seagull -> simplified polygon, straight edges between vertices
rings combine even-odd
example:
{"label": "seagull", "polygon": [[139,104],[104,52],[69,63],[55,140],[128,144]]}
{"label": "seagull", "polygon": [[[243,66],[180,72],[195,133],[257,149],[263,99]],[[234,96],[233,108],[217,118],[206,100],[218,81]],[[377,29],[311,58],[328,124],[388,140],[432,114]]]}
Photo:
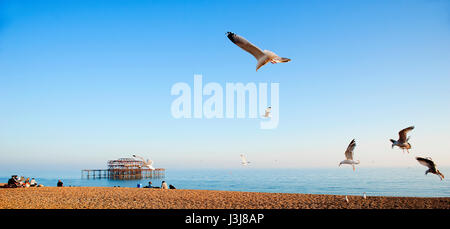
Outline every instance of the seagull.
{"label": "seagull", "polygon": [[415,127],[413,126],[411,126],[404,129],[399,132],[399,139],[396,141],[392,139],[389,140],[392,142],[392,148],[394,148],[394,146],[398,146],[399,147],[404,151],[406,149],[409,154],[409,149],[411,149],[411,144],[407,141],[409,141],[410,137],[407,137],[407,133],[414,129]]}
{"label": "seagull", "polygon": [[135,155],[132,156],[134,157],[142,160],[143,164],[143,166],[138,166],[139,168],[144,167],[146,167],[152,170],[154,170],[156,169],[152,166],[153,162],[152,160],[148,159],[146,160],[142,157]]}
{"label": "seagull", "polygon": [[262,116],[265,118],[271,118],[272,117],[271,112],[271,107],[269,107],[265,109],[265,114]]}
{"label": "seagull", "polygon": [[348,204],[349,200],[347,196],[346,194],[345,199],[345,200]]}
{"label": "seagull", "polygon": [[263,66],[269,62],[273,64],[280,63],[288,62],[292,59],[281,57],[280,57],[273,52],[268,50],[262,50],[251,43],[244,38],[236,34],[231,32],[227,32],[226,34],[229,39],[235,44],[246,51],[253,55],[256,58],[258,62],[257,61],[256,71]]}
{"label": "seagull", "polygon": [[248,164],[251,162],[247,161],[246,157],[242,154],[240,155],[241,159],[241,164],[244,166],[250,165]]}
{"label": "seagull", "polygon": [[367,193],[363,192],[363,198],[366,199],[366,194]]}
{"label": "seagull", "polygon": [[360,163],[359,159],[358,161],[354,161],[353,158],[354,150],[356,146],[356,143],[354,138],[350,143],[345,152],[345,154],[346,160],[341,161],[339,165],[340,167],[342,163],[343,164],[348,164],[352,165],[353,169],[354,172],[355,170],[355,164],[359,164]]}
{"label": "seagull", "polygon": [[430,157],[424,158],[420,157],[416,157],[416,160],[421,164],[429,168],[425,173],[426,176],[428,173],[432,173],[438,175],[441,180],[445,179],[444,178],[444,175],[436,168],[436,164],[434,163]]}

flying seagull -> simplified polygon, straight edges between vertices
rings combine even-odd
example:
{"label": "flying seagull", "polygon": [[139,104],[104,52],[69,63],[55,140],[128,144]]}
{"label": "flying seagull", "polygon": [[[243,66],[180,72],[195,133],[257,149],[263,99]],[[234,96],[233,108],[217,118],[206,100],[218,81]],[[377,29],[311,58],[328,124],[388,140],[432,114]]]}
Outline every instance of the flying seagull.
{"label": "flying seagull", "polygon": [[265,114],[263,116],[264,118],[268,118],[272,117],[271,112],[271,107],[269,107],[265,109]]}
{"label": "flying seagull", "polygon": [[416,160],[421,164],[429,168],[425,173],[426,176],[428,173],[432,173],[438,175],[441,180],[445,179],[444,178],[444,175],[436,168],[436,164],[433,162],[431,158],[427,157],[428,158],[416,157]]}
{"label": "flying seagull", "polygon": [[354,161],[353,158],[354,150],[356,146],[356,144],[355,139],[353,139],[348,146],[345,152],[345,154],[346,160],[341,161],[339,165],[340,167],[342,163],[343,164],[348,164],[352,165],[353,169],[354,172],[355,170],[355,165],[360,163],[360,161]]}
{"label": "flying seagull", "polygon": [[227,32],[226,34],[229,39],[235,44],[246,51],[253,55],[257,60],[258,62],[257,61],[256,71],[263,66],[269,62],[273,64],[280,63],[288,62],[292,59],[281,57],[280,57],[273,52],[268,50],[262,50],[251,43],[244,38],[236,34],[231,32]]}
{"label": "flying seagull", "polygon": [[389,140],[392,142],[392,148],[394,148],[394,146],[398,146],[399,147],[404,151],[406,149],[409,154],[409,149],[411,149],[411,144],[407,141],[409,141],[410,137],[407,137],[407,133],[414,129],[414,126],[411,126],[404,129],[399,132],[399,138],[397,141],[392,139]]}
{"label": "flying seagull", "polygon": [[240,155],[241,159],[241,164],[244,166],[250,165],[248,164],[251,162],[247,161],[246,157],[242,154]]}
{"label": "flying seagull", "polygon": [[144,167],[146,167],[152,170],[154,170],[156,169],[152,166],[153,162],[153,161],[149,159],[145,160],[143,157],[135,155],[132,156],[139,159],[143,162],[143,166],[139,166],[139,168]]}

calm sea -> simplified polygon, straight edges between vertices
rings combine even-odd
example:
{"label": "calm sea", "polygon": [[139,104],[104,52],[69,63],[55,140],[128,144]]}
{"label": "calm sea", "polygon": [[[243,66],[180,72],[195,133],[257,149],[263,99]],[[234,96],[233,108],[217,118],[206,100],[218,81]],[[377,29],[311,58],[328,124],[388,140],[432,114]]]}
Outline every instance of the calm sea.
{"label": "calm sea", "polygon": [[[151,179],[153,185],[160,185],[163,180],[179,189],[223,190],[238,191],[283,193],[331,194],[346,195],[361,195],[365,191],[367,195],[433,197],[450,197],[450,183],[448,179],[441,180],[434,174],[424,175],[426,168],[417,167],[411,168],[358,168],[354,173],[350,167],[327,169],[256,169],[248,167],[241,169],[219,170],[215,169],[209,170],[167,170],[165,178],[161,179]],[[139,184],[146,185],[150,179],[120,181],[122,180],[94,179],[81,179],[81,171],[64,172],[60,177],[55,177],[56,172],[49,173],[35,172],[20,173],[16,174],[26,177],[35,177],[38,183],[48,186],[56,186],[57,180],[61,179],[65,186],[72,186],[135,187]],[[4,172],[0,174],[0,182],[6,183],[10,174]],[[442,168],[441,172],[450,176],[450,168]]]}

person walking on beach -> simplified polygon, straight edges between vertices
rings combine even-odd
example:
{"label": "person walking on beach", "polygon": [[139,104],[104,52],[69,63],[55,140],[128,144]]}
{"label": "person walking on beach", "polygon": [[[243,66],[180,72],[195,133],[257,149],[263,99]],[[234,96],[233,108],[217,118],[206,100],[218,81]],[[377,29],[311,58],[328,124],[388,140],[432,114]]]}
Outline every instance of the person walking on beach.
{"label": "person walking on beach", "polygon": [[162,181],[161,188],[162,189],[169,189],[166,182],[164,181]]}
{"label": "person walking on beach", "polygon": [[60,180],[58,180],[57,187],[63,187],[63,182]]}

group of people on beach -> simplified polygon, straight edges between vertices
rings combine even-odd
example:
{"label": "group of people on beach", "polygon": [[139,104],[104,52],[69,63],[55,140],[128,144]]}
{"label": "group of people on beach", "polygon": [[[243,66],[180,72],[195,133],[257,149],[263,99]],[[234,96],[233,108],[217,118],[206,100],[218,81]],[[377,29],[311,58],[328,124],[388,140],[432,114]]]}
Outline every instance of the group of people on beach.
{"label": "group of people on beach", "polygon": [[[147,186],[142,187],[145,188],[153,188],[168,189],[177,189],[171,184],[170,183],[169,187],[165,181],[162,181],[161,187],[155,186],[153,186],[151,181],[149,181]],[[138,186],[139,188],[139,185]]]}
{"label": "group of people on beach", "polygon": [[[36,178],[24,178],[23,176],[19,177],[18,175],[12,175],[8,182],[5,186],[7,188],[15,188],[26,187],[24,188],[33,187],[44,187],[44,185],[40,184],[37,183],[35,179]],[[58,180],[57,187],[63,187],[63,182],[60,180]]]}
{"label": "group of people on beach", "polygon": [[13,188],[24,187],[41,187],[44,185],[38,185],[35,179],[35,178],[27,178],[25,179],[22,175],[19,179],[18,175],[12,175],[10,179],[8,181],[7,187]]}
{"label": "group of people on beach", "polygon": [[[9,188],[30,187],[41,187],[45,186],[41,184],[38,185],[38,184],[35,179],[36,178],[26,178],[26,180],[23,176],[19,177],[18,175],[12,175],[7,184],[5,187]],[[147,186],[142,187],[144,188],[148,188],[169,189],[176,189],[172,184],[168,185],[165,181],[162,181],[161,186],[162,187],[154,186],[153,185],[151,181],[149,181]],[[57,187],[63,187],[63,182],[60,180],[58,180],[57,185]],[[138,187],[140,187],[140,184],[138,184]]]}

